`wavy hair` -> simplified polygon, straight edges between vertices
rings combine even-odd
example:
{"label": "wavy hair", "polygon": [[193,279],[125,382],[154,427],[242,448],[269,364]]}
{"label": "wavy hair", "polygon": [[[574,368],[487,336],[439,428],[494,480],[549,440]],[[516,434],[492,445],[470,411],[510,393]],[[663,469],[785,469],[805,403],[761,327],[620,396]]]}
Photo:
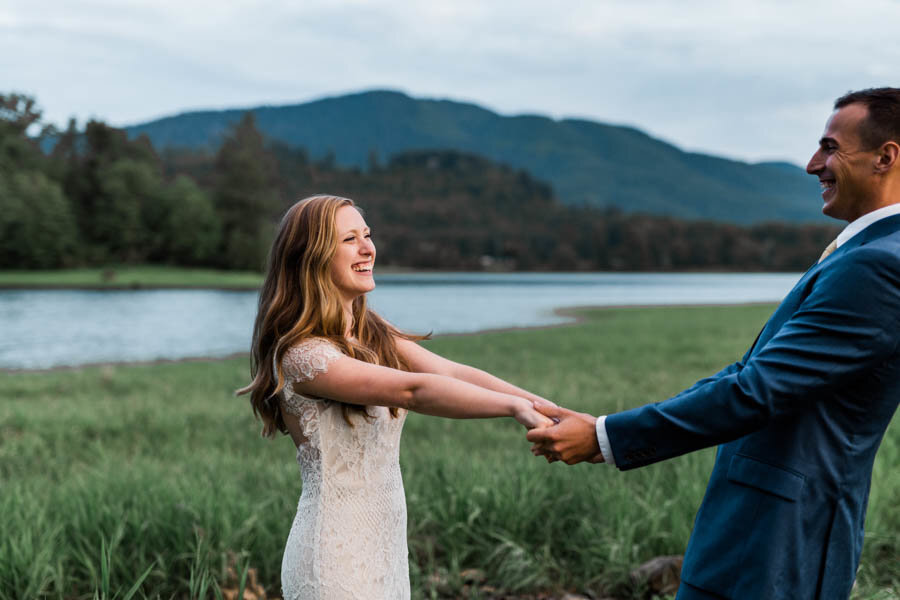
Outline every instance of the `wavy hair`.
{"label": "wavy hair", "polygon": [[[260,293],[251,346],[251,384],[238,390],[236,394],[250,393],[250,402],[255,416],[263,421],[262,436],[271,438],[278,432],[287,433],[278,396],[286,384],[282,363],[286,351],[308,337],[320,337],[330,340],[346,355],[362,361],[408,371],[410,366],[397,350],[395,337],[419,341],[428,337],[402,333],[367,307],[364,293],[355,299],[352,306],[352,323],[348,324],[330,270],[338,242],[335,221],[337,211],[344,206],[356,206],[351,199],[329,195],[317,195],[300,200],[289,209],[282,220],[268,257],[265,277]],[[352,427],[351,414],[359,412],[370,419],[366,406],[341,403],[344,420]],[[348,340],[343,333],[349,329],[356,341]],[[390,414],[396,418],[398,409],[391,407]]]}

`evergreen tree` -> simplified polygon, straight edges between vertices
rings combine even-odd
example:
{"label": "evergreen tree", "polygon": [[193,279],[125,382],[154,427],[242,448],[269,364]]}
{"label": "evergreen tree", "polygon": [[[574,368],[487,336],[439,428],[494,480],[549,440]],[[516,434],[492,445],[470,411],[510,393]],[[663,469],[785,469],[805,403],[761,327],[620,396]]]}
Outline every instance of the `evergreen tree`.
{"label": "evergreen tree", "polygon": [[[41,136],[29,137],[29,130],[39,126],[42,112],[37,107],[34,99],[28,96],[17,94],[0,95],[0,169],[8,171],[25,171],[40,170],[44,168],[44,158],[39,146]],[[43,128],[41,134],[46,133],[48,128]]]}
{"label": "evergreen tree", "polygon": [[0,169],[0,265],[4,268],[31,268],[42,269],[72,266],[77,260],[78,235],[76,225],[68,203],[59,185],[37,170],[12,173]]}
{"label": "evergreen tree", "polygon": [[24,137],[32,127],[40,123],[42,112],[38,107],[34,98],[23,94],[12,93],[10,94],[0,94],[0,123],[17,135]]}
{"label": "evergreen tree", "polygon": [[163,194],[161,204],[165,209],[161,229],[164,240],[163,253],[164,261],[180,265],[193,265],[216,264],[221,243],[221,222],[209,195],[187,176],[178,176],[173,183],[169,185]]}
{"label": "evergreen tree", "polygon": [[59,137],[50,158],[51,170],[61,181],[66,195],[71,201],[74,214],[84,241],[84,254],[88,264],[101,264],[105,262],[140,262],[156,254],[161,243],[157,230],[160,219],[157,207],[162,187],[161,164],[147,139],[129,140],[125,132],[98,121],[92,120],[87,123],[83,134],[78,134],[74,121],[70,121],[68,129]]}
{"label": "evergreen tree", "polygon": [[274,158],[265,148],[263,136],[257,129],[252,113],[245,113],[242,119],[231,131],[224,141],[216,156],[215,163],[216,180],[214,197],[217,211],[221,219],[223,248],[220,257],[222,267],[240,269],[259,270],[263,267],[266,253],[274,230],[273,223],[278,204],[276,171]]}
{"label": "evergreen tree", "polygon": [[[40,143],[43,137],[52,133],[52,128],[40,127],[41,112],[33,98],[19,94],[0,95],[0,268],[50,268],[73,264],[76,260],[77,230],[68,202],[58,184],[46,176],[47,161],[40,149]],[[41,129],[35,135],[29,135],[36,127]]]}
{"label": "evergreen tree", "polygon": [[90,229],[93,241],[104,249],[106,261],[131,263],[142,262],[154,255],[158,256],[160,248],[164,246],[163,236],[160,231],[165,214],[161,214],[160,199],[162,195],[162,183],[158,172],[149,164],[133,159],[123,158],[101,166],[96,172],[97,186],[93,202]]}

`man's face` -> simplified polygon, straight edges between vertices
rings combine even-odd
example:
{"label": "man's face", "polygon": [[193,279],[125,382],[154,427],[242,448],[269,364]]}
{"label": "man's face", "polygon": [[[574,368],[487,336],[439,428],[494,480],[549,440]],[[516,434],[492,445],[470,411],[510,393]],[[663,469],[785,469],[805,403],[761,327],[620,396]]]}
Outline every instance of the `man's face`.
{"label": "man's face", "polygon": [[876,179],[874,171],[875,151],[864,149],[859,134],[859,125],[868,116],[868,110],[863,104],[855,103],[836,110],[829,119],[817,150],[808,163],[807,172],[818,177],[822,186],[822,197],[824,201],[822,212],[828,216],[850,222],[872,210],[872,205],[877,199],[874,189]]}

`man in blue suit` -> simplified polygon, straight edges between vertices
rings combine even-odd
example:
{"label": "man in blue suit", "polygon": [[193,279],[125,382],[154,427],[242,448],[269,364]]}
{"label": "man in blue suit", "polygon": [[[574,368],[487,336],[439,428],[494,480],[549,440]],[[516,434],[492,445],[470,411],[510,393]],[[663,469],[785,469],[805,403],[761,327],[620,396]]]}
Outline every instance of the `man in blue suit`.
{"label": "man in blue suit", "polygon": [[599,418],[539,402],[535,406],[559,424],[527,433],[535,453],[571,464],[585,460],[611,463],[624,471],[718,444],[717,459],[685,555],[677,600],[848,599],[859,562],[874,456],[900,400],[900,88],[880,88],[851,93],[839,98],[807,170],[821,180],[824,214],[850,223],[782,301],[742,360],[667,400]]}

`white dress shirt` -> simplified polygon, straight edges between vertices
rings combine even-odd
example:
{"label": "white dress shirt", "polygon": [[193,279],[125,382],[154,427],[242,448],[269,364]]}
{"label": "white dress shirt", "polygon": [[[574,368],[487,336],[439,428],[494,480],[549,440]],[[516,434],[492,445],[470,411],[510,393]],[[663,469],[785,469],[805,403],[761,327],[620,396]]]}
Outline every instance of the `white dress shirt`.
{"label": "white dress shirt", "polygon": [[[838,248],[867,227],[880,220],[900,213],[900,203],[889,205],[868,213],[848,224],[836,238],[836,244]],[[595,428],[598,441],[605,463],[615,466],[615,460],[605,425],[606,415],[597,417]]]}

